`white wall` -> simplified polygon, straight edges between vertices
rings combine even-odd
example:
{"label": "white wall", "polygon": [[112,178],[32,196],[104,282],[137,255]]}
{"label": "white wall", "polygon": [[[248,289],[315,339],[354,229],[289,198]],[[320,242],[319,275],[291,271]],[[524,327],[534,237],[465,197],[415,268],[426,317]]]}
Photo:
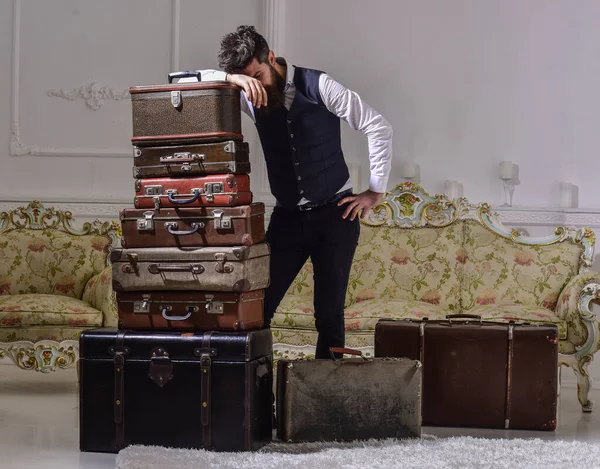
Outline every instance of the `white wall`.
{"label": "white wall", "polygon": [[[515,205],[546,206],[554,204],[557,182],[564,180],[579,184],[581,207],[599,207],[600,193],[596,189],[596,176],[600,171],[600,134],[596,127],[600,117],[600,30],[597,26],[600,15],[600,3],[596,0],[495,0],[289,0],[286,6],[285,51],[295,64],[322,69],[358,92],[390,121],[394,128],[394,156],[412,158],[420,164],[423,184],[433,191],[442,191],[444,179],[461,180],[470,199],[501,203],[503,195],[501,183],[496,179],[498,163],[504,159],[519,163],[521,184],[515,192]],[[355,131],[344,134],[348,158],[366,160],[365,141]]]}
{"label": "white wall", "polygon": [[[221,36],[241,23],[262,24],[262,0],[221,0],[217,2],[190,0],[104,0],[100,2],[88,0],[1,0],[0,5],[0,99],[0,127],[5,130],[0,136],[0,200],[26,200],[37,198],[46,201],[82,201],[132,203],[133,193],[131,138],[131,106],[127,91],[133,85],[166,83],[169,71],[190,68],[217,68],[216,57]],[[47,95],[50,90],[67,93],[81,87],[88,88],[95,81],[112,93],[125,95],[121,100],[105,99],[95,110],[81,98],[70,100]],[[256,148],[256,135],[252,125],[247,133],[252,149]]]}
{"label": "white wall", "polygon": [[[105,99],[95,111],[82,99],[68,100],[47,95],[49,90],[70,91],[95,82],[118,94],[133,85],[165,83],[168,71],[215,67],[220,37],[242,23],[254,24],[270,38],[275,52],[285,54],[294,64],[323,69],[360,94],[394,125],[394,159],[410,158],[421,164],[421,181],[429,192],[442,192],[444,179],[461,181],[469,200],[503,203],[503,189],[496,173],[499,161],[510,160],[520,164],[521,185],[516,188],[514,203],[534,209],[503,212],[509,225],[528,226],[540,235],[562,220],[560,212],[535,208],[556,206],[557,181],[570,181],[579,186],[580,206],[591,208],[568,218],[600,230],[600,198],[595,179],[600,170],[600,134],[595,128],[600,116],[600,28],[600,1],[579,0],[575,3],[562,0],[160,0],[0,0],[0,130],[0,209],[37,199],[58,207],[71,209],[79,222],[89,218],[116,219],[120,207],[132,205],[130,99]],[[255,130],[249,119],[244,118],[244,135],[251,145],[253,162],[252,189],[265,201],[268,187],[261,166],[261,155]],[[348,161],[363,165],[363,182],[368,178],[366,138],[343,125],[344,147]],[[594,364],[594,374],[600,380],[600,360]],[[394,172],[389,187],[400,180]]]}

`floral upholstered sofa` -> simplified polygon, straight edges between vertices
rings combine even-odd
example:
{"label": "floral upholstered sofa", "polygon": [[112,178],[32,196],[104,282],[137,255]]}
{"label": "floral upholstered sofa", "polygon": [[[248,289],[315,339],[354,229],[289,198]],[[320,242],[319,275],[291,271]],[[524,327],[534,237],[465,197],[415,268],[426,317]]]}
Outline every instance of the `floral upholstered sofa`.
{"label": "floral upholstered sofa", "polygon": [[[387,194],[362,222],[360,239],[353,263],[346,298],[346,345],[372,355],[375,324],[382,318],[415,318],[444,319],[448,314],[467,313],[481,316],[484,320],[505,321],[512,320],[556,324],[559,330],[559,362],[573,368],[578,378],[578,396],[584,411],[591,411],[592,404],[588,399],[590,384],[587,368],[600,344],[598,319],[592,311],[590,303],[598,297],[600,290],[600,275],[589,271],[592,262],[595,237],[591,230],[558,228],[552,236],[532,239],[503,226],[487,204],[471,205],[463,198],[453,202],[442,195],[431,197],[417,184],[403,183]],[[312,265],[308,261],[285,296],[272,322],[275,358],[313,356],[317,335],[314,325]]]}
{"label": "floral upholstered sofa", "polygon": [[72,227],[72,214],[45,207],[39,201],[33,201],[26,207],[20,207],[12,211],[0,213],[0,357],[8,357],[21,368],[47,372],[71,366],[78,360],[78,338],[82,329],[107,325],[116,325],[114,301],[111,282],[111,271],[108,262],[111,249],[117,246],[120,239],[120,229],[117,223],[84,223],[82,230]]}

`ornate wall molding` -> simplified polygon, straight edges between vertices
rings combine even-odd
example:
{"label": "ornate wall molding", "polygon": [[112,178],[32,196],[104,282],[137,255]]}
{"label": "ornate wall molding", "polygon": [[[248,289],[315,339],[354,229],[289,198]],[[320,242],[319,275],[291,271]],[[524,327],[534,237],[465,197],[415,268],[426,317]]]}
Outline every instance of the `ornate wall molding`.
{"label": "ornate wall molding", "polygon": [[64,89],[52,89],[47,92],[47,96],[62,98],[73,102],[79,98],[84,99],[87,106],[91,109],[95,111],[100,109],[106,100],[119,100],[128,99],[130,95],[128,89],[117,89],[101,85],[94,80],[88,84],[68,91]]}
{"label": "ornate wall molding", "polygon": [[494,211],[498,212],[503,223],[513,225],[540,226],[566,226],[600,228],[600,209],[596,210],[592,209],[574,209],[552,208],[520,208],[493,207]]}
{"label": "ornate wall molding", "polygon": [[[21,14],[22,0],[13,0],[13,33],[12,56],[12,108],[10,150],[12,156],[75,156],[131,158],[131,152],[118,149],[96,148],[48,148],[26,143],[21,141],[20,128],[20,105],[19,101],[20,91],[20,67],[21,45]],[[179,32],[180,0],[171,0],[172,6],[171,49],[171,71],[179,69]],[[102,102],[95,100],[93,90],[90,102],[86,99],[86,104],[91,108],[96,110],[95,106],[101,107]],[[56,96],[52,92],[66,95],[74,91],[79,95],[80,88],[72,91],[56,90],[49,90],[49,96]],[[97,90],[95,96],[103,99],[116,99],[102,97],[103,91]],[[123,90],[107,88],[106,93],[116,92],[117,94]],[[93,86],[93,82],[83,88],[82,93],[86,92],[87,87]],[[59,96],[69,99],[65,96]]]}

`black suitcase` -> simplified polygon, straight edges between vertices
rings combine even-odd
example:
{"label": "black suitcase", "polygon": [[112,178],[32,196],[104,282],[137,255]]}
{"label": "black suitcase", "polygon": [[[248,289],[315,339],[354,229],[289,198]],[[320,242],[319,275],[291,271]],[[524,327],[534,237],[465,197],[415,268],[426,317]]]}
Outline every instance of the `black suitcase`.
{"label": "black suitcase", "polygon": [[209,332],[205,333],[145,332],[117,331],[114,327],[84,331],[80,338],[80,450],[96,452],[114,452],[133,444],[186,448],[208,449],[218,451],[241,451],[256,450],[272,440],[273,395],[272,336],[269,329],[247,332]]}

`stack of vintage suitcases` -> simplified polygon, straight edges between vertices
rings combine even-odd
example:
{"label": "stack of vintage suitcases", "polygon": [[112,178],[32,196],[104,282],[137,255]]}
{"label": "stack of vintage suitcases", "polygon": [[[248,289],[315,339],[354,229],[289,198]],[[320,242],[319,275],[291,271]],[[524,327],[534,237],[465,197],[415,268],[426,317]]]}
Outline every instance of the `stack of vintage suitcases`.
{"label": "stack of vintage suitcases", "polygon": [[[251,202],[248,149],[241,136],[240,89],[222,82],[198,83],[132,87],[135,208],[122,210],[123,248],[112,252],[113,284],[119,308],[119,327],[85,331],[80,340],[80,445],[82,450],[115,452],[128,445],[136,444],[232,451],[255,450],[272,440],[273,412],[273,371],[271,330],[263,328],[263,291],[269,284],[269,246],[265,243],[264,204]],[[455,315],[442,320],[379,320],[375,332],[375,357],[325,360],[279,360],[277,367],[277,428],[279,438],[288,442],[420,437],[422,424],[430,425],[554,430],[556,426],[558,373],[558,331],[555,325],[504,324],[485,322],[478,316]],[[335,353],[362,355],[353,349],[331,349]],[[172,73],[169,80],[190,74]]]}
{"label": "stack of vintage suitcases", "polygon": [[80,446],[83,451],[115,452],[128,445],[139,444],[235,451],[257,449],[272,439],[273,394],[272,336],[269,329],[263,329],[263,293],[269,282],[269,246],[265,243],[264,204],[253,203],[248,174],[250,170],[248,146],[241,134],[240,89],[224,82],[192,83],[172,84],[173,79],[190,75],[184,72],[169,74],[169,85],[131,87],[134,150],[135,208],[121,210],[122,248],[112,252],[113,288],[118,299],[119,329],[106,328],[83,332],[80,341]]}

